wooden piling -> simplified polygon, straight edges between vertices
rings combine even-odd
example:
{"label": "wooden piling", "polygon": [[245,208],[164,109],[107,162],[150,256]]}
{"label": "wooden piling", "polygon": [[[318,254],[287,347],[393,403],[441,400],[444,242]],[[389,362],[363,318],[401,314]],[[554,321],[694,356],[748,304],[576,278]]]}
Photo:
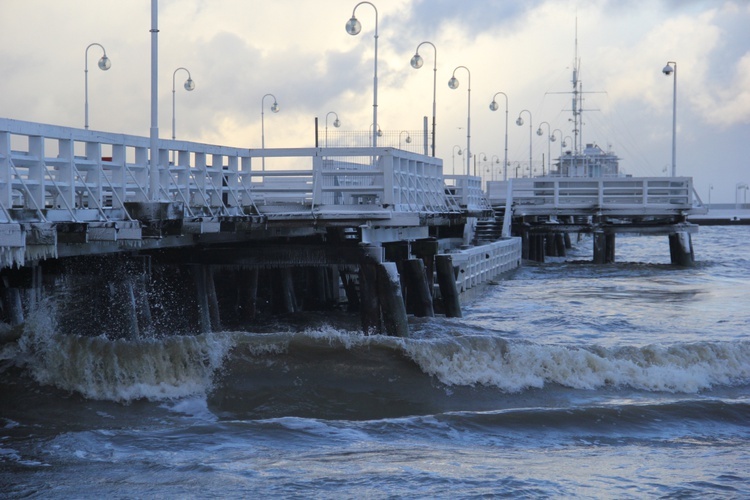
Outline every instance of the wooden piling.
{"label": "wooden piling", "polygon": [[404,337],[409,335],[406,309],[401,289],[400,278],[396,264],[393,262],[384,262],[377,265],[377,288],[383,321],[383,327],[386,334],[391,336]]}
{"label": "wooden piling", "polygon": [[[554,240],[557,252],[557,256],[561,257],[565,257],[567,254],[567,248],[565,238],[567,235],[568,237],[567,233],[563,234],[564,233],[555,233],[554,236]],[[569,243],[569,236],[568,241]]]}
{"label": "wooden piling", "polygon": [[602,264],[606,263],[606,259],[607,241],[606,234],[602,231],[595,231],[593,234],[593,264]]}
{"label": "wooden piling", "polygon": [[434,317],[434,310],[431,289],[428,284],[423,260],[419,259],[408,259],[403,265],[407,286],[407,302],[412,306],[415,316],[420,317]]}
{"label": "wooden piling", "polygon": [[435,256],[436,273],[441,296],[446,317],[454,317],[461,318],[462,314],[454,269],[451,256],[447,254],[440,254]]}
{"label": "wooden piling", "polygon": [[365,334],[376,334],[381,332],[381,322],[380,309],[378,299],[377,274],[376,262],[370,259],[363,259],[360,265],[359,274],[360,310],[361,322],[363,330]]}
{"label": "wooden piling", "polygon": [[690,233],[684,232],[677,232],[669,235],[669,240],[671,263],[675,265],[686,267],[690,267],[694,265],[694,254],[691,237]]}

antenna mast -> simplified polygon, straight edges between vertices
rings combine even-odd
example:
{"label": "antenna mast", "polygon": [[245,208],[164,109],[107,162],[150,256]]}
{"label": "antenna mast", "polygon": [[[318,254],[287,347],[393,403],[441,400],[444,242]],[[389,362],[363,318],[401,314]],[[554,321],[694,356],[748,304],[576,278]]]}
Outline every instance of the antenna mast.
{"label": "antenna mast", "polygon": [[580,135],[582,124],[581,83],[579,80],[580,60],[578,56],[577,20],[576,16],[575,27],[575,38],[574,57],[572,81],[573,92],[572,109],[573,115],[574,153],[577,156],[582,149],[580,141]]}

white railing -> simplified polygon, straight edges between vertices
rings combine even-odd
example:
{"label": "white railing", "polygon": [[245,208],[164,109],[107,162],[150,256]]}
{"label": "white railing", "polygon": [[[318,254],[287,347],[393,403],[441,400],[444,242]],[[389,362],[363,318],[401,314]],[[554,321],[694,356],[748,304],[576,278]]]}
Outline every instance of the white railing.
{"label": "white railing", "polygon": [[[128,202],[168,201],[182,204],[186,218],[253,213],[280,214],[373,211],[433,213],[458,212],[461,208],[446,192],[440,159],[390,148],[312,148],[255,150],[159,139],[156,170],[150,164],[150,138],[86,130],[0,118],[0,222],[17,222],[19,217],[34,221],[71,221],[76,222],[130,220]],[[265,162],[274,168],[261,169],[261,158],[279,160]]]}
{"label": "white railing", "polygon": [[488,281],[503,273],[517,268],[520,264],[522,253],[521,238],[507,238],[483,245],[465,249],[451,254],[454,266],[458,267],[457,286],[459,292],[463,292]]}
{"label": "white railing", "polygon": [[461,207],[470,211],[480,211],[487,210],[491,208],[490,202],[486,199],[485,194],[482,190],[482,178],[477,176],[455,175],[446,175],[447,190]]}
{"label": "white railing", "polygon": [[556,214],[560,215],[586,213],[597,211],[623,215],[651,215],[687,213],[697,210],[691,177],[601,178],[569,178],[548,177],[544,178],[515,179],[508,181],[492,181],[488,183],[488,197],[493,205],[505,204],[510,192],[514,213],[531,215]]}
{"label": "white railing", "polygon": [[285,159],[287,164],[298,158],[308,158],[311,163],[309,168],[254,171],[244,174],[243,182],[249,185],[260,213],[273,213],[279,211],[313,211],[317,214],[341,212],[386,210],[396,212],[431,213],[459,212],[460,208],[445,192],[445,183],[442,173],[442,160],[391,148],[302,148],[298,149],[278,149],[250,150],[251,157],[279,158]]}

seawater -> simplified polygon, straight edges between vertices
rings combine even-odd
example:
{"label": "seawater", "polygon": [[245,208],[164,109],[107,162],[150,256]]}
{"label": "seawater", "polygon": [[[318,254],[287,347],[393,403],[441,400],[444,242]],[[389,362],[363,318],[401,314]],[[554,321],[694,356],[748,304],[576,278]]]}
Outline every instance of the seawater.
{"label": "seawater", "polygon": [[750,227],[703,227],[693,236],[697,265],[689,269],[670,266],[667,237],[617,237],[617,264],[592,265],[590,240],[584,240],[568,256],[526,266],[488,286],[479,299],[464,307],[464,319],[411,319],[409,339],[360,335],[351,316],[306,314],[246,331],[177,336],[132,341],[57,334],[52,316],[41,311],[31,318],[21,339],[0,349],[0,497],[17,498],[204,498],[208,497],[361,498],[573,497],[578,498],[749,498],[750,490]]}

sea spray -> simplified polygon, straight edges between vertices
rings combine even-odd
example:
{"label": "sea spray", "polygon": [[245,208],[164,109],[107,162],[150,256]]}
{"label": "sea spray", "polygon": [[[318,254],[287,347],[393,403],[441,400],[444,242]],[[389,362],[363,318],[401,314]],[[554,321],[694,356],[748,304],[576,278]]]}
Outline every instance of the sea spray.
{"label": "sea spray", "polygon": [[54,386],[60,389],[77,392],[90,399],[126,402],[139,399],[160,400],[206,394],[212,387],[214,373],[219,369],[234,343],[232,333],[213,333],[132,340],[120,339],[113,340],[103,336],[93,337],[58,333],[55,328],[54,315],[35,314],[30,318],[18,343],[21,360],[34,379],[41,384]]}

